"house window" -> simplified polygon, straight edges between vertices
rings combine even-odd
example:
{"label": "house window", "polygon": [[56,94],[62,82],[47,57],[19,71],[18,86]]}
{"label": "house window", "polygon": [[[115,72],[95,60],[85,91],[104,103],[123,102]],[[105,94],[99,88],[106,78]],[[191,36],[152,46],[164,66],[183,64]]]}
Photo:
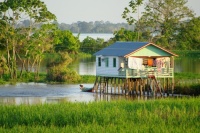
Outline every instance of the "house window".
{"label": "house window", "polygon": [[98,57],[98,66],[101,67],[101,57]]}
{"label": "house window", "polygon": [[116,58],[113,58],[113,67],[116,67]]}
{"label": "house window", "polygon": [[105,58],[105,67],[109,67],[109,58]]}

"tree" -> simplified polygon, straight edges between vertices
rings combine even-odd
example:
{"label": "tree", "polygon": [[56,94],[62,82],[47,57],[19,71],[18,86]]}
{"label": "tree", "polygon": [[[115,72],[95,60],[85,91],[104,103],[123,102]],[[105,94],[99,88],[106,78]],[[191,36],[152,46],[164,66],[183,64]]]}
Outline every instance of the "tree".
{"label": "tree", "polygon": [[78,53],[80,46],[80,42],[77,36],[76,38],[71,32],[67,30],[65,31],[58,30],[56,31],[55,32],[54,37],[55,49],[58,53],[60,51],[65,52],[63,51],[70,53],[74,53],[74,54]]}
{"label": "tree", "polygon": [[185,21],[180,24],[180,27],[176,36],[177,43],[176,47],[177,49],[188,50],[199,50],[200,48],[200,17],[196,17],[198,18],[193,18],[193,19],[189,21]]}
{"label": "tree", "polygon": [[[163,47],[169,48],[173,48],[173,45],[175,45],[175,39],[174,37],[177,31],[177,27],[179,26],[179,23],[185,20],[190,19],[194,16],[193,11],[191,10],[186,6],[187,0],[149,0],[149,1],[145,6],[145,10],[142,15],[137,25],[136,25],[138,29],[144,33],[146,32],[149,37],[154,36],[153,41],[159,44],[161,44],[165,46]],[[130,4],[129,6],[135,9],[135,4]],[[128,19],[126,20],[131,22],[130,19],[126,18]]]}
{"label": "tree", "polygon": [[156,42],[163,45],[167,48],[173,48],[174,42],[175,42],[175,38],[174,37],[177,31],[177,27],[181,21],[183,21],[192,18],[194,14],[193,14],[192,10],[191,10],[186,6],[187,0],[159,0],[155,1],[153,0],[149,0],[149,2],[146,7],[146,11],[143,16],[142,18],[146,25],[146,27],[151,27],[152,33],[153,34],[157,33],[157,39],[154,41]]}
{"label": "tree", "polygon": [[80,49],[82,52],[93,54],[91,53],[94,53],[94,45],[96,44],[96,40],[93,38],[88,36],[82,41]]}
{"label": "tree", "polygon": [[[140,36],[140,32],[139,28],[140,26],[140,22],[139,18],[140,18],[139,12],[140,14],[139,8],[142,4],[143,6],[143,0],[131,0],[129,3],[129,7],[131,8],[125,7],[124,11],[122,15],[122,18],[126,19],[127,21],[130,25],[138,23],[136,24],[138,24],[137,28],[138,28],[137,32],[138,30],[137,38],[138,36],[137,40],[139,41],[140,39],[139,34]],[[134,17],[133,18],[133,14],[137,14],[136,13],[138,14],[137,19]]]}
{"label": "tree", "polygon": [[103,48],[107,46],[107,43],[104,42],[104,39],[100,38],[95,39],[91,37],[87,36],[82,42],[81,45],[80,50],[83,52],[87,53],[92,54]]}
{"label": "tree", "polygon": [[118,41],[137,41],[137,34],[139,34],[133,31],[127,30],[126,30],[123,28],[122,28],[118,31],[116,31],[114,32],[114,36],[113,40]]}
{"label": "tree", "polygon": [[[1,39],[1,43],[2,41],[5,48],[6,46],[7,56],[7,64],[9,69],[10,75],[12,79],[16,79],[17,77],[17,64],[16,66],[17,60],[17,54],[19,58],[22,54],[16,52],[21,51],[20,49],[22,44],[27,45],[26,44],[30,39],[30,37],[34,31],[33,32],[34,24],[38,24],[50,21],[51,20],[55,19],[55,15],[48,11],[45,4],[39,0],[32,0],[34,1],[26,0],[5,0],[4,2],[0,2],[0,20],[4,22],[4,34],[5,34]],[[22,29],[17,29],[16,27],[24,17],[29,19],[30,24],[28,28],[26,27],[19,27]],[[27,49],[25,53],[29,52],[28,51]],[[21,42],[23,41],[21,40],[25,40],[25,42]]]}
{"label": "tree", "polygon": [[76,81],[80,80],[80,76],[73,70],[72,70],[67,67],[72,61],[72,59],[70,57],[68,53],[64,52],[58,52],[59,58],[54,58],[55,60],[49,63],[47,67],[47,80],[51,82],[53,81],[54,82],[78,82]]}
{"label": "tree", "polygon": [[93,23],[81,22],[78,23],[79,29],[79,33],[90,33],[90,32],[93,27]]}
{"label": "tree", "polygon": [[[31,58],[32,62],[32,66],[30,68],[35,71],[35,78],[38,79],[39,79],[39,73],[40,65],[44,57],[44,53],[50,52],[53,51],[54,43],[53,44],[54,40],[53,35],[56,29],[58,28],[55,25],[51,24],[43,24],[38,30],[37,29],[33,35],[32,35],[30,40],[31,40],[30,44],[27,49],[29,52],[28,57]],[[36,69],[33,69],[34,68]]]}

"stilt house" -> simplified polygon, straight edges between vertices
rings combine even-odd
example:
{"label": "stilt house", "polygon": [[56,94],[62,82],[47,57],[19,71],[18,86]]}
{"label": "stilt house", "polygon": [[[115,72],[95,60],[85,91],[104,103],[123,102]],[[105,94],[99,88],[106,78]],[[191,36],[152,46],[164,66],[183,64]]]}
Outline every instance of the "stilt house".
{"label": "stilt house", "polygon": [[[114,85],[115,93],[123,93],[123,90],[126,90],[129,94],[134,92],[137,94],[138,92],[143,93],[147,91],[153,91],[155,94],[158,90],[160,93],[170,89],[173,90],[174,86],[174,56],[178,56],[177,55],[163,48],[152,43],[146,42],[115,42],[115,43],[95,53],[96,59],[96,81],[94,86],[96,90],[101,90],[108,93],[108,87]],[[158,83],[158,79],[162,79],[162,85]]]}

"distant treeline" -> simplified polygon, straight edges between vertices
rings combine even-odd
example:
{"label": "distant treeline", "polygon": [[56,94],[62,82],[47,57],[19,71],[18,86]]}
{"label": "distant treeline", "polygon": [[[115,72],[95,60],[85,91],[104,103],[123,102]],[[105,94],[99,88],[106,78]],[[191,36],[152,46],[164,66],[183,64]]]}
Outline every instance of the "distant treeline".
{"label": "distant treeline", "polygon": [[[58,26],[60,30],[68,30],[72,32],[73,33],[112,33],[121,29],[122,28],[133,31],[134,30],[134,26],[127,23],[112,23],[108,21],[104,22],[105,21],[99,21],[91,22],[79,21],[75,23],[69,24],[63,23],[59,23],[56,21],[52,22]],[[24,26],[28,27],[30,25],[30,21],[29,20],[25,20],[18,24],[18,27],[21,26],[25,27]],[[38,26],[40,26],[39,24]]]}

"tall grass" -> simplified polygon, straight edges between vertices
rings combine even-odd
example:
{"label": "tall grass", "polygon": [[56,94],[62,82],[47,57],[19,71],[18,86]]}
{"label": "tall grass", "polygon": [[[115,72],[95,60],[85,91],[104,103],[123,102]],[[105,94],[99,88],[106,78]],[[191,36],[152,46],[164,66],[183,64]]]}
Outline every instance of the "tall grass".
{"label": "tall grass", "polygon": [[200,79],[186,79],[188,80],[184,79],[180,79],[175,85],[175,89],[174,93],[178,94],[191,95],[196,96],[200,95]]}
{"label": "tall grass", "polygon": [[183,73],[174,73],[175,80],[186,79],[200,79],[200,74],[196,73],[187,73],[181,72]]}
{"label": "tall grass", "polygon": [[67,132],[96,132],[94,133],[110,132],[114,133],[119,132],[151,132],[155,133],[160,132],[181,132],[191,132],[196,133],[200,132],[200,97],[195,98],[169,99],[164,99],[134,102],[132,101],[93,102],[89,103],[70,103],[54,104],[34,105],[30,106],[26,105],[18,105],[20,106],[12,105],[0,106],[0,132]]}
{"label": "tall grass", "polygon": [[95,75],[82,75],[80,76],[81,78],[78,83],[95,83],[96,77]]}

